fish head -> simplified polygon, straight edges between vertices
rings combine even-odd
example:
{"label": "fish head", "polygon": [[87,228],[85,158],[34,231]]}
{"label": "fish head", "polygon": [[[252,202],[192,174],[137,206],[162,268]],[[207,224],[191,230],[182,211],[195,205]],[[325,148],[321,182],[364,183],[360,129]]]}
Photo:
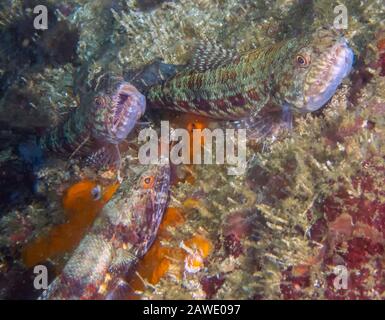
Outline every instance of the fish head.
{"label": "fish head", "polygon": [[354,54],[347,41],[337,30],[322,28],[299,42],[297,39],[288,41],[286,49],[289,52],[287,65],[282,68],[283,75],[278,86],[279,96],[280,100],[283,104],[288,105],[295,111],[302,113],[315,111],[324,106],[333,95],[343,80],[351,71],[354,58]]}
{"label": "fish head", "polygon": [[156,195],[161,193],[165,193],[168,189],[169,183],[170,170],[169,165],[164,164],[164,165],[161,164],[157,165],[148,165],[148,168],[142,172],[137,182],[137,187],[136,187],[139,191],[141,195],[146,195],[148,201],[152,199]]}
{"label": "fish head", "polygon": [[113,144],[117,144],[125,139],[135,126],[140,117],[144,114],[146,107],[146,101],[144,96],[132,85],[119,79],[110,83],[107,89],[103,91],[95,97],[94,102],[96,112],[95,119],[96,125],[94,125],[94,137],[100,140]]}
{"label": "fish head", "polygon": [[138,255],[144,254],[152,244],[155,238],[165,210],[168,202],[168,197],[170,182],[170,168],[169,164],[149,165],[147,169],[143,171],[137,180],[135,190],[136,193],[133,213],[136,224],[136,233],[138,236]]}

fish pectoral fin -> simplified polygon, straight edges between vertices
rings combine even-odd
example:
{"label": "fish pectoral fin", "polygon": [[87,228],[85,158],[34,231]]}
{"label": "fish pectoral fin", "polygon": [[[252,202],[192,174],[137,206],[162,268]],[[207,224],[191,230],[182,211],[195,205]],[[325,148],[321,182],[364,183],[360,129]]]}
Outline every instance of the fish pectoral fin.
{"label": "fish pectoral fin", "polygon": [[279,135],[287,126],[283,118],[283,114],[281,109],[277,109],[272,111],[261,113],[256,114],[246,118],[235,121],[233,124],[237,129],[247,129],[247,137],[249,140],[253,140],[257,143],[263,143],[267,139]]}
{"label": "fish pectoral fin", "polygon": [[203,41],[198,43],[195,48],[191,57],[189,64],[189,68],[196,71],[200,72],[204,72],[227,64],[233,60],[238,57],[238,53],[232,50],[223,48],[221,45],[212,43],[207,41]]}
{"label": "fish pectoral fin", "polygon": [[113,166],[119,169],[120,169],[121,161],[121,156],[119,148],[119,146],[114,144],[108,144],[103,146],[87,157],[86,162],[86,164],[92,167],[102,168],[104,167]]}
{"label": "fish pectoral fin", "polygon": [[109,267],[109,273],[114,274],[121,274],[123,275],[128,272],[129,269],[135,265],[138,259],[137,259],[136,255],[131,252],[130,248],[123,248],[123,247],[117,249]]}
{"label": "fish pectoral fin", "polygon": [[292,107],[288,104],[284,104],[282,107],[282,119],[284,124],[288,130],[291,130],[293,127],[293,116]]}

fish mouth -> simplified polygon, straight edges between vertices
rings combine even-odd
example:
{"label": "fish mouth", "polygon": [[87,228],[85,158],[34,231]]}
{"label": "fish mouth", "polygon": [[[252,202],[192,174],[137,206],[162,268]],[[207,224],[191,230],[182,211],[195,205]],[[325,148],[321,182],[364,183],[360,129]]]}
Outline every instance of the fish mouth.
{"label": "fish mouth", "polygon": [[145,97],[133,86],[128,83],[124,82],[119,85],[116,92],[112,98],[113,112],[111,124],[110,132],[115,138],[116,142],[121,142],[119,141],[124,140],[134,127],[138,119],[144,114],[146,106]]}
{"label": "fish mouth", "polygon": [[304,112],[315,111],[322,107],[334,94],[337,88],[341,84],[342,80],[351,72],[354,56],[353,51],[348,45],[347,41],[342,37],[338,42],[321,56],[318,63],[312,67],[307,78],[308,82],[304,91]]}

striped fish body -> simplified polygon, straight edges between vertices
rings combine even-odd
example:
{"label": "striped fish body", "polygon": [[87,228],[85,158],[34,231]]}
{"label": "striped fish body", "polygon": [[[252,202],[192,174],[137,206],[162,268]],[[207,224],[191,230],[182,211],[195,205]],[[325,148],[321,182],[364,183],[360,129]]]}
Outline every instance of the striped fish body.
{"label": "striped fish body", "polygon": [[353,53],[343,36],[337,31],[325,28],[321,28],[311,34],[278,43],[274,45],[240,54],[228,53],[217,46],[206,45],[207,49],[200,47],[193,57],[190,69],[177,74],[160,85],[156,85],[149,89],[147,97],[149,107],[168,109],[196,114],[222,120],[236,120],[257,115],[265,106],[282,107],[282,111],[311,112],[323,106],[332,96],[341,82],[350,72],[353,61]]}
{"label": "striped fish body", "polygon": [[242,118],[252,113],[256,113],[266,105],[270,98],[271,86],[271,82],[269,61],[272,61],[274,54],[271,50],[278,50],[273,47],[262,50],[255,50],[246,54],[232,58],[225,64],[213,69],[211,68],[199,70],[199,68],[179,73],[174,77],[163,84],[151,88],[146,96],[149,107],[168,109],[172,109],[177,111],[193,113],[213,118],[230,120]]}
{"label": "striped fish body", "polygon": [[170,180],[170,170],[169,165],[148,166],[138,177],[135,184],[124,182],[109,204],[104,208],[88,233],[81,242],[67,263],[59,276],[51,283],[46,291],[41,295],[40,299],[104,299],[113,298],[116,293],[125,283],[124,279],[128,272],[134,267],[136,263],[147,251],[154,240],[168,200],[168,191]]}

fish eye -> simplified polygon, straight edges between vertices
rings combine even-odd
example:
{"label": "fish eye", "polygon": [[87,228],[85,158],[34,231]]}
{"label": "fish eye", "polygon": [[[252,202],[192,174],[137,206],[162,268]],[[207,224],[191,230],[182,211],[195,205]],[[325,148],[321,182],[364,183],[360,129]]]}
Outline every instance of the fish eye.
{"label": "fish eye", "polygon": [[154,184],[154,182],[155,180],[153,176],[147,176],[143,178],[142,182],[142,186],[146,189],[152,188]]}
{"label": "fish eye", "polygon": [[306,67],[308,66],[310,61],[304,56],[299,54],[299,55],[296,56],[296,64],[301,67]]}
{"label": "fish eye", "polygon": [[94,100],[96,105],[101,106],[103,102],[103,99],[100,97],[96,97]]}
{"label": "fish eye", "polygon": [[102,192],[101,187],[102,186],[98,185],[94,187],[91,191],[91,195],[93,199],[94,200],[96,201],[101,199]]}

